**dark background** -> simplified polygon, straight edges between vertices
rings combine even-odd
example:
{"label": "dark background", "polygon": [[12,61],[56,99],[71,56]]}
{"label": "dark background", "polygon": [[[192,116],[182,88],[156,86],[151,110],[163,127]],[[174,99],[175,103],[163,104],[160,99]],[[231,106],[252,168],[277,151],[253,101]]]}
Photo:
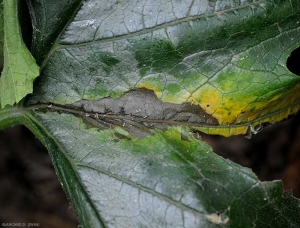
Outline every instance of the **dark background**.
{"label": "dark background", "polygon": [[78,223],[76,218],[68,202],[54,171],[51,160],[46,149],[35,137],[30,131],[23,126],[18,126],[0,132],[0,228],[2,223],[39,223],[41,228],[72,228],[77,227]]}

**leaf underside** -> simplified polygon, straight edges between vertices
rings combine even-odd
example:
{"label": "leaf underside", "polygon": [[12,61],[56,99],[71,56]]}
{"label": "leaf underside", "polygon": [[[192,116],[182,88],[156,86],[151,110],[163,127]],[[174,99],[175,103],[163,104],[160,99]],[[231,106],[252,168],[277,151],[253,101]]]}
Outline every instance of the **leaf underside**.
{"label": "leaf underside", "polygon": [[300,45],[299,23],[300,1],[244,1],[238,3],[231,1],[179,1],[167,0],[158,2],[142,0],[101,1],[57,0],[42,1],[28,0],[30,12],[33,22],[33,53],[41,67],[41,75],[34,85],[33,95],[26,99],[22,120],[41,140],[47,146],[57,173],[83,227],[300,227],[300,202],[289,192],[283,193],[281,181],[260,182],[251,171],[214,154],[209,146],[199,138],[198,130],[213,134],[230,135],[236,134],[255,133],[264,125],[277,122],[298,111],[300,99],[298,91],[300,78],[288,71],[286,61],[292,50]]}
{"label": "leaf underside", "polygon": [[4,65],[3,71],[0,80],[0,102],[2,108],[8,105],[12,105],[17,103],[27,95],[33,91],[33,82],[35,78],[39,75],[39,68],[35,62],[35,60],[25,45],[22,39],[17,14],[18,1],[14,0],[9,1],[3,1],[3,21],[0,21],[2,26],[4,25],[4,37],[3,41]]}

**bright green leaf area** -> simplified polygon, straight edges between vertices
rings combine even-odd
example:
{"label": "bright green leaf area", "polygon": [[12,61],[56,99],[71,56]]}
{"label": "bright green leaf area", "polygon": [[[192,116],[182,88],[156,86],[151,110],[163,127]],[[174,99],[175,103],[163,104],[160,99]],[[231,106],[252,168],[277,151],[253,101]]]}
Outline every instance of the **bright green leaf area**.
{"label": "bright green leaf area", "polygon": [[[43,72],[35,91],[35,102],[50,102],[58,104],[69,104],[81,100],[95,100],[110,96],[118,97],[134,88],[146,88],[154,91],[158,98],[166,102],[180,104],[187,101],[199,105],[209,114],[216,118],[222,127],[227,126],[236,127],[236,134],[246,133],[247,127],[237,128],[241,124],[257,124],[277,122],[298,111],[299,107],[299,87],[300,77],[290,72],[286,66],[287,59],[291,52],[300,45],[300,20],[300,2],[296,0],[288,1],[245,1],[241,3],[208,4],[204,1],[197,2],[189,1],[168,2],[151,6],[146,5],[146,1],[121,1],[109,4],[105,1],[91,0],[84,3],[43,63]],[[217,130],[210,129],[212,133],[229,135]]]}
{"label": "bright green leaf area", "polygon": [[8,105],[12,105],[19,102],[20,100],[33,91],[33,81],[39,74],[39,68],[31,54],[25,45],[22,40],[18,19],[17,12],[17,0],[7,0],[3,2],[3,6],[4,38],[4,45],[3,49],[4,55],[4,68],[0,80],[0,102],[2,108]]}
{"label": "bright green leaf area", "polygon": [[[79,118],[66,114],[34,112],[26,116],[32,121],[30,128],[37,128],[36,132],[48,147],[59,175],[63,184],[63,188],[67,191],[84,227],[299,227],[300,223],[299,214],[299,201],[292,197],[291,193],[282,194],[282,182],[260,182],[250,170],[217,156],[205,142],[194,138],[184,127],[170,127],[166,131],[152,130],[149,136],[142,138],[130,135],[127,131],[119,127],[100,131],[95,128],[90,128]],[[186,137],[183,141],[182,137],[183,133]]]}
{"label": "bright green leaf area", "polygon": [[[0,58],[0,63],[3,64],[3,54],[4,38],[4,33],[3,26],[0,29],[0,54],[1,52],[0,56],[1,60]],[[0,25],[5,25],[4,24],[3,15],[3,4],[0,4]],[[3,2],[1,1],[0,1],[1,3]]]}

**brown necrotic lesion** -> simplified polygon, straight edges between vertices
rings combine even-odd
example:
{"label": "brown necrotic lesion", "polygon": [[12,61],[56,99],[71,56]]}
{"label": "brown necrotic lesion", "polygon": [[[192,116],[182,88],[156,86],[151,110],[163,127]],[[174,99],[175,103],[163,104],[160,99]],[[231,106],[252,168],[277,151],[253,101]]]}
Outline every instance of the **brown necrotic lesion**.
{"label": "brown necrotic lesion", "polygon": [[82,100],[71,105],[71,107],[80,109],[86,113],[90,113],[97,114],[98,117],[105,115],[122,119],[140,120],[144,122],[163,123],[173,123],[177,122],[182,124],[185,123],[187,124],[218,125],[217,120],[213,117],[205,112],[199,105],[195,105],[189,102],[187,102],[180,104],[175,104],[167,102],[164,102],[158,99],[152,90],[142,89],[135,89],[126,93],[122,96],[118,98],[113,98],[109,97],[93,101]]}

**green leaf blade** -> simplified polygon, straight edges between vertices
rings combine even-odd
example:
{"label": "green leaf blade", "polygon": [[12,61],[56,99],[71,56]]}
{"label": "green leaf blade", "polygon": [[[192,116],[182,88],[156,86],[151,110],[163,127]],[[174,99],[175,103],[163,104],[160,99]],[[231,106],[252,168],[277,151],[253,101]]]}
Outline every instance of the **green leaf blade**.
{"label": "green leaf blade", "polygon": [[[253,225],[270,224],[274,227],[285,225],[296,227],[300,225],[299,212],[299,200],[294,198],[289,194],[283,194],[282,183],[277,181],[261,183],[251,171],[214,154],[209,146],[201,140],[197,139],[183,127],[171,127],[164,131],[154,130],[148,132],[148,136],[140,138],[125,129],[118,127],[104,129],[91,127],[88,120],[92,117],[85,117],[79,118],[69,114],[60,114],[53,112],[46,112],[34,111],[28,117],[38,126],[43,126],[41,130],[47,139],[52,142],[47,145],[56,168],[61,178],[64,188],[71,199],[74,194],[80,194],[79,198],[73,199],[73,206],[83,226],[96,227],[87,221],[115,227],[152,227],[253,227]],[[89,206],[90,215],[86,215],[80,208]]]}
{"label": "green leaf blade", "polygon": [[7,105],[12,105],[17,103],[27,95],[33,91],[33,82],[35,78],[39,76],[39,68],[31,54],[25,45],[22,40],[17,14],[17,0],[3,2],[4,12],[4,68],[0,80],[0,97],[1,107],[5,107]]}
{"label": "green leaf blade", "polygon": [[[59,39],[58,44],[45,65],[35,93],[36,98],[33,102],[49,102],[57,104],[70,104],[82,100],[98,100],[107,97],[119,97],[134,89],[141,88],[152,90],[161,101],[176,104],[193,103],[202,108],[206,113],[217,119],[219,126],[204,126],[198,129],[211,134],[219,134],[227,136],[234,134],[245,134],[250,128],[255,129],[265,124],[272,124],[298,112],[300,99],[298,91],[300,87],[300,77],[291,73],[286,66],[286,61],[291,52],[299,46],[300,29],[297,23],[300,13],[299,1],[257,2],[248,1],[236,4],[200,7],[192,2],[186,3],[180,2],[171,7],[161,6],[161,11],[155,12],[156,6],[148,7],[145,0],[137,6],[126,1],[106,6],[101,5],[105,1],[90,1],[83,4],[77,15]],[[191,4],[188,10],[183,10],[185,4]],[[126,16],[119,13],[123,8],[126,12]],[[55,77],[47,77],[54,73]]]}

